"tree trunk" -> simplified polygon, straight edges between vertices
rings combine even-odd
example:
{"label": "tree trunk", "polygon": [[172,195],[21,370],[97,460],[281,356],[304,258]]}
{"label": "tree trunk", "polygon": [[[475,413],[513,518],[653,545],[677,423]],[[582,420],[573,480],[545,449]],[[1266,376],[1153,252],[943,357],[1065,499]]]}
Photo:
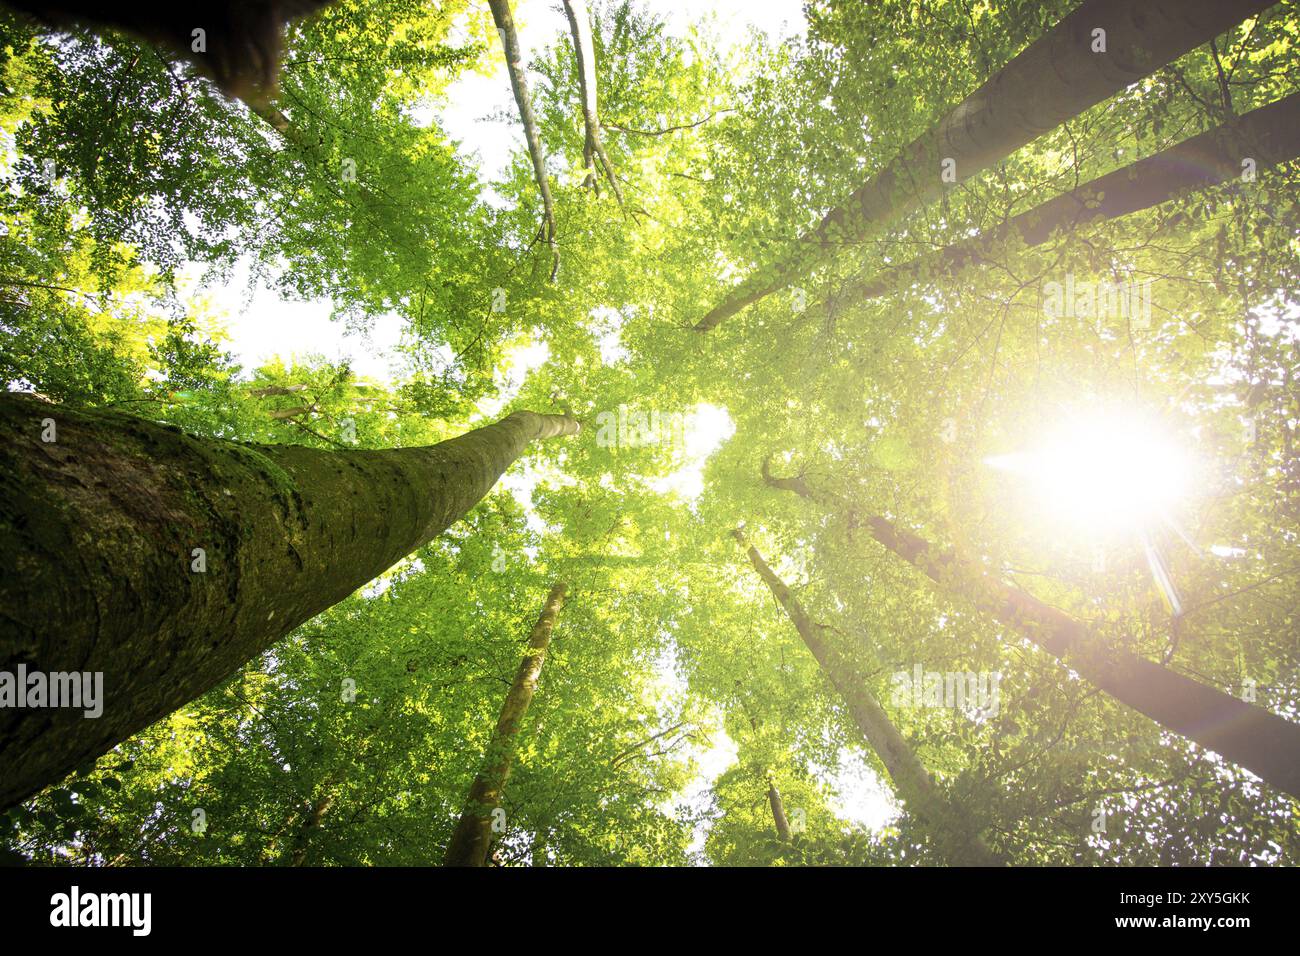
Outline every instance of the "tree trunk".
{"label": "tree trunk", "polygon": [[1110,220],[1150,208],[1192,191],[1217,185],[1243,175],[1242,161],[1250,157],[1259,171],[1300,155],[1300,93],[1291,95],[1123,168],[1114,171],[1014,217],[986,235],[965,240],[878,273],[869,280],[845,285],[838,297],[858,304],[897,289],[906,282],[952,275],[968,266],[996,260],[998,251],[1006,241],[1019,239],[1027,247],[1038,246],[1056,233],[1099,219]]}
{"label": "tree trunk", "polygon": [[[950,553],[934,553],[926,540],[899,528],[882,516],[867,517],[864,525],[879,543],[917,567],[938,584],[974,599],[979,606],[1064,662],[1090,683],[1168,729],[1251,771],[1276,789],[1300,798],[1300,725],[1125,651],[1103,648],[1086,627],[1059,610],[987,574],[983,569]],[[775,480],[764,467],[767,484],[793,491],[828,506],[827,497],[815,494],[801,478]]]}
{"label": "tree trunk", "polygon": [[531,703],[557,618],[567,591],[565,583],[556,583],[552,589],[530,635],[529,645],[507,695],[481,767],[471,786],[466,804],[447,848],[443,865],[476,867],[485,865],[492,836],[492,812],[498,807],[510,774],[513,749],[519,726]]}
{"label": "tree trunk", "polygon": [[[325,7],[332,0],[222,0],[189,6],[183,15],[159,5],[99,0],[6,0],[6,5],[22,10],[64,31],[87,25],[101,36],[122,29],[153,42],[164,44],[170,52],[181,55],[211,77],[227,96],[257,103],[274,94],[278,81],[282,40],[287,22]],[[205,50],[194,51],[193,27],[204,27]]]}
{"label": "tree trunk", "polygon": [[299,867],[304,864],[310,844],[311,837],[320,826],[322,820],[332,807],[335,799],[332,793],[327,793],[315,801],[295,838],[294,846],[290,854],[289,862],[291,866]]}
{"label": "tree trunk", "polygon": [[976,596],[977,602],[996,617],[1063,661],[1093,685],[1160,724],[1256,774],[1272,786],[1300,799],[1300,725],[1283,719],[1265,709],[1184,676],[1161,665],[1120,650],[1102,648],[1084,625],[1023,591],[1002,582],[953,554],[932,553],[928,541],[897,527],[884,517],[872,516],[867,523],[873,537],[891,551],[911,562],[939,584]]}
{"label": "tree trunk", "polygon": [[733,535],[747,554],[751,563],[784,609],[805,644],[847,706],[852,717],[866,741],[881,759],[899,795],[915,818],[924,825],[939,851],[951,865],[1000,865],[1001,861],[985,845],[967,814],[948,800],[851,665],[824,636],[828,628],[812,621],[799,601],[767,564],[757,549],[748,543],[742,531],[736,530]]}
{"label": "tree trunk", "polygon": [[76,410],[8,392],[0,397],[0,671],[102,672],[102,716],[84,719],[81,709],[0,709],[0,809],[9,807],[215,686],[297,626],[352,593],[464,516],[533,440],[578,432],[578,423],[569,417],[521,412],[434,446],[402,449],[329,451],[290,445],[256,445],[192,437],[173,427],[106,410]]}
{"label": "tree trunk", "polygon": [[552,281],[558,272],[560,260],[556,236],[556,218],[538,126],[532,106],[517,33],[508,0],[489,0],[489,5],[502,42],[512,89],[523,126],[536,180],[543,203],[545,237],[552,254]]}
{"label": "tree trunk", "polygon": [[775,784],[774,780],[769,780],[768,797],[779,841],[786,844],[792,843],[792,833],[786,815],[781,795]]}
{"label": "tree trunk", "polygon": [[305,391],[309,387],[305,384],[297,384],[290,386],[271,386],[249,390],[248,394],[252,397],[261,398],[271,396],[283,396]]}
{"label": "tree trunk", "polygon": [[564,6],[573,38],[584,120],[584,163],[590,171],[589,178],[592,186],[599,192],[599,177],[603,170],[620,205],[623,200],[613,167],[604,148],[602,131],[597,108],[597,87],[594,46],[587,7],[584,0],[564,0]]}
{"label": "tree trunk", "polygon": [[[694,328],[706,332],[747,306],[784,287],[845,244],[874,236],[955,184],[999,162],[1032,141],[1201,44],[1272,5],[1273,0],[1085,0],[1041,39],[1030,45],[826,216],[814,230],[801,238],[789,252],[736,285]],[[1105,30],[1106,52],[1093,52],[1094,30]],[[951,175],[947,183],[941,175],[950,160]]]}

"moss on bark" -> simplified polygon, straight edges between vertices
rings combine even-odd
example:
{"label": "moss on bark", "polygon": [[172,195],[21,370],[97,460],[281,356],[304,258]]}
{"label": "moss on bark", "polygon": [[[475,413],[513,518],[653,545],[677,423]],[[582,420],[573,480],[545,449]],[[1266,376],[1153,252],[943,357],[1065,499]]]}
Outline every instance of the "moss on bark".
{"label": "moss on bark", "polygon": [[[259,446],[196,438],[171,427],[118,413],[51,406],[29,396],[0,395],[0,671],[22,663],[35,670],[104,672],[103,716],[88,720],[80,710],[0,709],[0,808],[10,806],[213,687],[298,625],[347,596],[452,524],[478,501],[532,440],[577,432],[573,419],[523,412],[434,446],[407,449],[327,451],[291,445]],[[55,419],[57,441],[42,441],[42,420]],[[206,571],[193,570],[194,550],[206,554]]]}

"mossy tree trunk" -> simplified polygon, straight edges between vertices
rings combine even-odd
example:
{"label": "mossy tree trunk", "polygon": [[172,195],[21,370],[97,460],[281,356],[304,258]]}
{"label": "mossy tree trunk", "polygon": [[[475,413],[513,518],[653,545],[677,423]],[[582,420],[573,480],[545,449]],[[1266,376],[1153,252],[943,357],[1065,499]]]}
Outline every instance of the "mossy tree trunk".
{"label": "mossy tree trunk", "polygon": [[192,437],[178,429],[116,412],[75,410],[17,394],[0,394],[0,670],[12,672],[22,663],[30,671],[103,672],[103,713],[92,719],[73,709],[0,708],[0,810],[24,799],[221,682],[295,627],[346,597],[451,525],[477,503],[532,440],[578,432],[578,422],[566,416],[521,412],[437,445],[408,449],[327,451],[292,445],[255,445]]}

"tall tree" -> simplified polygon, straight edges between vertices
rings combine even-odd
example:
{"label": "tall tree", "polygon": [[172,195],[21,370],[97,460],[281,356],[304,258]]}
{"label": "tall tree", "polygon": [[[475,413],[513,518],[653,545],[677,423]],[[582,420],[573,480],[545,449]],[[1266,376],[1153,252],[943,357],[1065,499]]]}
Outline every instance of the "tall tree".
{"label": "tall tree", "polygon": [[910,280],[942,280],[971,265],[994,261],[1005,243],[1018,241],[1031,248],[1087,222],[1122,217],[1163,203],[1195,190],[1217,185],[1300,156],[1300,94],[1293,94],[1087,183],[1024,212],[985,234],[949,245],[911,261],[882,270],[868,279],[848,284],[837,292],[837,298],[860,302],[885,294]]}
{"label": "tall tree", "polygon": [[301,623],[340,600],[449,527],[475,505],[532,441],[578,432],[574,418],[520,411],[459,437],[427,447],[384,450],[328,451],[291,445],[252,445],[190,437],[177,429],[119,413],[50,406],[27,395],[0,395],[0,477],[5,522],[0,538],[0,601],[5,619],[0,655],[6,669],[103,673],[103,716],[84,721],[79,711],[4,709],[0,717],[0,758],[6,764],[0,806],[10,806],[212,687]]}
{"label": "tall tree", "polygon": [[780,842],[785,843],[790,843],[792,838],[792,831],[785,810],[781,795],[776,785],[774,778],[769,778],[767,795],[773,818],[775,828]]}
{"label": "tall tree", "polygon": [[752,272],[694,326],[698,332],[710,330],[745,307],[786,286],[844,244],[874,236],[953,184],[975,175],[1043,134],[1250,16],[1271,6],[1271,0],[1138,0],[1086,0],[1051,31],[1022,52],[824,217],[813,231],[801,237],[789,252]]}
{"label": "tall tree", "polygon": [[835,650],[833,641],[827,638],[828,627],[813,621],[785,583],[773,572],[758,550],[747,541],[743,531],[736,529],[733,534],[759,575],[786,612],[801,638],[845,703],[864,738],[881,759],[902,798],[914,814],[923,821],[940,852],[949,863],[955,865],[996,865],[1002,862],[985,844],[969,813],[948,800],[907,742],[849,664]]}
{"label": "tall tree", "polygon": [[465,807],[447,848],[445,866],[485,866],[492,837],[493,815],[498,809],[510,775],[512,758],[519,727],[532,701],[557,619],[567,592],[567,585],[559,581],[553,586],[530,635],[528,647],[508,692],[481,767],[473,780]]}
{"label": "tall tree", "polygon": [[513,18],[509,0],[488,0],[501,41],[506,60],[510,82],[523,127],[536,182],[543,204],[543,234],[552,254],[551,279],[557,275],[560,265],[555,208],[552,196],[538,124],[534,113],[518,35]]}
{"label": "tall tree", "polygon": [[606,177],[621,206],[622,196],[616,173],[605,149],[597,104],[597,83],[594,46],[588,12],[585,0],[564,0],[564,8],[572,32],[584,121],[584,165],[589,170],[588,179],[593,188],[599,191],[599,179],[602,172]]}
{"label": "tall tree", "polygon": [[[1123,650],[1102,647],[1084,625],[1024,591],[999,581],[978,566],[956,555],[931,548],[930,543],[878,514],[860,520],[875,540],[916,567],[941,586],[970,597],[976,604],[1065,662],[1095,686],[1167,728],[1249,770],[1283,792],[1300,797],[1300,725],[1250,703]],[[767,475],[768,484],[817,500],[817,496],[802,478],[782,479]]]}

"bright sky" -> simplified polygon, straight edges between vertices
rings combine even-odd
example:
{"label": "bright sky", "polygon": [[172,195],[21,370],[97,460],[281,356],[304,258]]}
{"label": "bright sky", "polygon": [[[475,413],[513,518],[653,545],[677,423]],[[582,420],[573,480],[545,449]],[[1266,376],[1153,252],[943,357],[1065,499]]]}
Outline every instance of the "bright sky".
{"label": "bright sky", "polygon": [[[508,164],[511,149],[525,150],[526,146],[502,60],[497,60],[495,73],[489,76],[467,75],[452,86],[450,107],[440,111],[441,124],[451,138],[462,143],[466,153],[478,153],[485,178],[499,178]],[[671,34],[684,38],[696,22],[707,21],[709,30],[728,46],[741,43],[753,26],[775,39],[803,33],[806,29],[801,0],[714,0],[710,2],[688,3],[681,0],[642,0],[642,6],[664,18]],[[514,4],[514,15],[526,63],[559,40],[571,43],[568,22],[557,0],[520,0]]]}

